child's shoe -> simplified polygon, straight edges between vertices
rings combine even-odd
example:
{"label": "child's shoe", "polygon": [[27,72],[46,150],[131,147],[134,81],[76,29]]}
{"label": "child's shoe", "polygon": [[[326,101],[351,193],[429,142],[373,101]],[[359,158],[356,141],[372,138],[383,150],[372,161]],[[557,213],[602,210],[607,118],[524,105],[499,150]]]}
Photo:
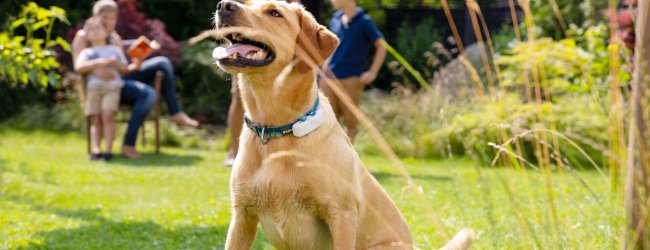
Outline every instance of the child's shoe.
{"label": "child's shoe", "polygon": [[111,161],[113,157],[112,153],[107,153],[103,154],[103,160],[109,162],[107,161]]}
{"label": "child's shoe", "polygon": [[96,161],[102,159],[103,156],[102,153],[91,153],[90,156],[90,161]]}

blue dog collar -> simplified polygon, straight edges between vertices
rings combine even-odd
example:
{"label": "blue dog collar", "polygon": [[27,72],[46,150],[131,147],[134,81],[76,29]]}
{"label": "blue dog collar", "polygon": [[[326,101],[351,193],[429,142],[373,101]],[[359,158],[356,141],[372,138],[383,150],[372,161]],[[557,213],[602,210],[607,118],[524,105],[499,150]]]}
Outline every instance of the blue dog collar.
{"label": "blue dog collar", "polygon": [[257,124],[251,120],[248,116],[244,115],[244,120],[247,127],[257,134],[257,136],[261,138],[263,145],[266,145],[270,139],[283,137],[294,134],[293,128],[295,124],[301,122],[305,122],[310,116],[315,116],[318,110],[319,106],[319,97],[318,94],[315,103],[311,110],[299,118],[295,121],[289,124],[281,126],[276,127],[272,127],[264,126]]}

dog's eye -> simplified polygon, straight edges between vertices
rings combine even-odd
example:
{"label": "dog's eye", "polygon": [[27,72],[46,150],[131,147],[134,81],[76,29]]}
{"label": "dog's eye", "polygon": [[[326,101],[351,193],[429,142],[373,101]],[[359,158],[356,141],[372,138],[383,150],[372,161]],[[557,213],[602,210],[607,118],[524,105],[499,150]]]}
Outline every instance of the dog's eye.
{"label": "dog's eye", "polygon": [[282,15],[276,10],[270,10],[272,11],[268,11],[270,12],[268,13],[274,17],[282,17]]}

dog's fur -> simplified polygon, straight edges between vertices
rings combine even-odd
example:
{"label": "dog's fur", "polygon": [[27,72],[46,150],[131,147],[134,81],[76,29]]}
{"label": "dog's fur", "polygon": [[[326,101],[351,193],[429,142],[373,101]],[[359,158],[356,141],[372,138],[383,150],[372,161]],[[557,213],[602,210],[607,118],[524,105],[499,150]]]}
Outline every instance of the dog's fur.
{"label": "dog's fur", "polygon": [[[318,94],[325,121],[317,130],[304,137],[287,136],[270,140],[267,145],[263,145],[260,138],[252,131],[246,128],[241,134],[239,152],[234,165],[231,180],[231,193],[233,216],[227,236],[226,249],[250,249],[256,235],[257,226],[260,222],[267,238],[277,249],[412,249],[412,237],[407,224],[396,206],[374,178],[365,168],[338,122],[326,97],[318,93],[314,66],[322,63],[334,50],[338,44],[336,36],[318,23],[301,5],[274,1],[238,1],[239,10],[226,18],[216,15],[216,26],[241,29],[241,33],[253,40],[265,43],[275,52],[276,58],[271,64],[263,67],[246,67],[218,64],[226,72],[238,75],[238,84],[247,114],[254,122],[268,126],[281,126],[292,122],[311,109]],[[454,243],[462,249],[467,247],[471,235],[467,233]],[[268,14],[270,10],[277,10],[283,17],[275,17]],[[251,28],[259,32],[249,32]]]}

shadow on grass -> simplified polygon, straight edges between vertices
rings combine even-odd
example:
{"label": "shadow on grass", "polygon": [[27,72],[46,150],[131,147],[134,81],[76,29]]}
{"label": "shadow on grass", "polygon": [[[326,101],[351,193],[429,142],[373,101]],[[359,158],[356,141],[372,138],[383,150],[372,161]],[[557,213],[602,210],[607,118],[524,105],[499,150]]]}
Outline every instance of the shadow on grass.
{"label": "shadow on grass", "polygon": [[197,155],[187,155],[189,154],[178,155],[161,153],[159,154],[149,153],[145,153],[142,158],[138,159],[129,159],[120,155],[116,155],[116,157],[109,163],[116,164],[138,167],[192,167],[199,162],[203,160],[203,158]]}
{"label": "shadow on grass", "polygon": [[[54,215],[69,222],[69,223],[40,225],[44,228],[30,236],[29,244],[16,248],[23,250],[46,249],[156,249],[224,249],[228,228],[228,224],[210,225],[206,223],[202,225],[182,225],[167,227],[150,220],[116,219],[108,217],[110,213],[99,208],[90,208],[68,209],[44,206],[31,199],[18,196],[0,196],[0,201],[4,200],[29,206],[29,210],[50,216]],[[255,244],[252,249],[263,249],[266,241],[262,231],[258,230]],[[53,225],[58,228],[51,229]]]}
{"label": "shadow on grass", "polygon": [[[426,175],[410,174],[411,178],[416,179],[427,181],[443,181],[445,182],[452,181],[452,178],[448,176],[442,176]],[[397,174],[393,173],[378,171],[374,171],[370,173],[379,181],[386,181],[390,179],[397,178],[402,178],[402,176]]]}
{"label": "shadow on grass", "polygon": [[62,217],[83,221],[82,226],[71,228],[59,228],[48,231],[37,232],[34,236],[42,240],[20,248],[25,250],[30,249],[223,249],[228,226],[181,226],[174,228],[165,228],[152,221],[124,221],[107,218],[101,215],[101,209],[81,209],[75,210],[36,208]]}

